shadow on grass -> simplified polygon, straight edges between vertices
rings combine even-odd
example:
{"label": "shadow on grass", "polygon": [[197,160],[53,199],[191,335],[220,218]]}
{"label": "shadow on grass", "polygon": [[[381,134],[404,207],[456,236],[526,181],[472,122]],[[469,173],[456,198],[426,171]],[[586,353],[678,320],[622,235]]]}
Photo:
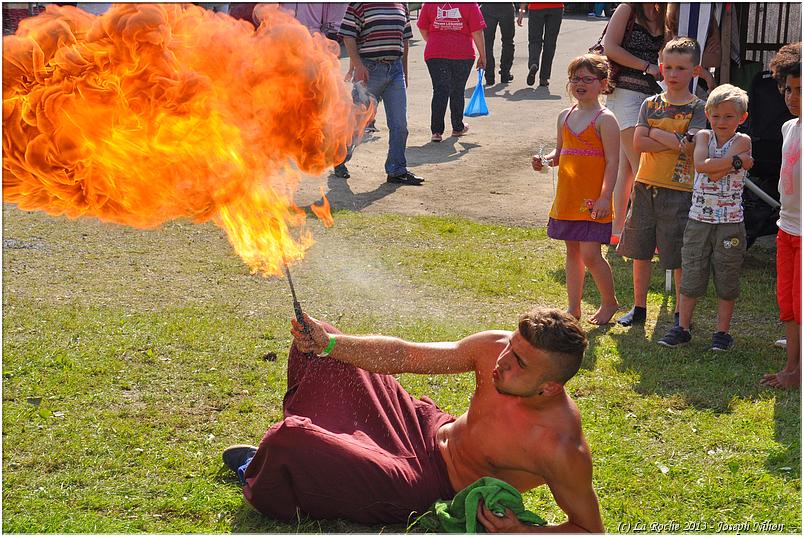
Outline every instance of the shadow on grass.
{"label": "shadow on grass", "polygon": [[[660,395],[664,397],[681,396],[686,403],[699,409],[723,413],[728,412],[735,397],[754,400],[761,398],[762,389],[757,383],[761,370],[755,360],[751,349],[737,347],[727,352],[715,352],[710,350],[710,336],[708,329],[715,319],[701,316],[693,324],[693,339],[691,343],[677,348],[661,347],[657,342],[673,325],[673,311],[671,299],[666,296],[663,301],[656,325],[648,337],[649,326],[634,326],[621,333],[612,333],[620,360],[618,368],[622,371],[633,370],[639,374],[639,381],[633,389],[639,393]],[[695,323],[702,327],[699,331],[695,331]]]}
{"label": "shadow on grass", "polygon": [[[599,345],[599,340],[609,334],[613,327],[611,324],[607,325],[595,326],[586,331],[589,344],[589,348],[593,349]],[[594,352],[586,352],[580,368],[589,371],[594,371],[596,368],[598,355]]]}
{"label": "shadow on grass", "polygon": [[312,520],[305,518],[300,519],[297,523],[293,524],[281,522],[264,516],[252,510],[244,501],[234,514],[232,522],[232,533],[255,533],[259,534],[272,533],[323,533],[328,530],[322,525],[322,521]]}
{"label": "shadow on grass", "polygon": [[801,408],[801,394],[799,389],[776,394],[774,409],[774,440],[780,444],[782,449],[770,453],[766,462],[767,469],[771,472],[789,479],[801,479],[801,415],[797,410]]}
{"label": "shadow on grass", "polygon": [[[234,513],[232,524],[232,533],[256,533],[260,534],[273,533],[309,533],[313,534],[328,533],[376,533],[391,529],[380,526],[373,527],[342,520],[318,520],[300,515],[294,522],[285,522],[273,519],[257,512],[248,505],[244,499]],[[221,483],[236,489],[240,492],[242,488],[233,472],[222,465],[216,475],[216,479]],[[404,525],[400,525],[395,532],[404,531]]]}
{"label": "shadow on grass", "polygon": [[[770,471],[788,478],[800,478],[800,453],[801,424],[800,415],[800,391],[774,392],[757,384],[762,373],[780,368],[784,360],[784,352],[764,352],[765,344],[775,338],[769,327],[774,324],[774,281],[768,277],[773,271],[773,259],[764,252],[753,252],[746,256],[741,278],[743,293],[737,304],[732,330],[738,345],[728,352],[716,352],[709,350],[712,332],[715,324],[717,303],[711,283],[707,296],[701,299],[695,312],[693,323],[693,342],[675,350],[658,345],[658,341],[674,325],[675,291],[665,291],[665,272],[654,265],[650,290],[648,324],[627,328],[614,325],[588,328],[588,335],[591,349],[604,345],[608,335],[614,342],[619,360],[618,371],[635,371],[640,377],[633,390],[644,395],[656,395],[667,398],[679,397],[689,406],[718,413],[729,413],[735,400],[743,399],[757,401],[775,395],[774,419],[775,439],[780,448],[768,454],[767,466]],[[631,263],[618,256],[611,247],[605,254],[612,268],[619,301],[623,306],[613,320],[632,307]],[[584,299],[587,304],[599,304],[599,294],[588,273],[584,286]],[[597,353],[588,351],[581,368],[591,371],[597,367]],[[565,271],[561,268],[550,271],[550,277],[562,286],[566,284]]]}
{"label": "shadow on grass", "polygon": [[269,518],[254,511],[243,501],[241,507],[235,512],[232,523],[232,533],[279,534],[300,534],[343,533],[366,534],[379,534],[388,533],[392,534],[415,533],[423,533],[416,528],[406,531],[406,524],[398,524],[369,526],[341,519],[331,520],[317,520],[301,515],[293,522],[283,522]]}
{"label": "shadow on grass", "polygon": [[[762,306],[773,302],[773,282],[767,282],[768,261],[747,257],[741,279],[744,293],[737,302],[732,328],[737,344],[731,351],[719,353],[709,350],[716,319],[717,303],[711,283],[707,295],[700,300],[694,314],[692,327],[693,339],[691,343],[677,348],[665,348],[656,343],[672,327],[674,320],[675,292],[664,290],[664,272],[654,267],[649,299],[648,326],[625,328],[612,334],[621,360],[618,368],[623,371],[632,370],[640,374],[640,380],[634,388],[639,393],[666,396],[680,395],[689,405],[718,412],[728,412],[734,398],[760,399],[764,390],[756,382],[763,370],[756,354],[768,332],[751,325],[771,324],[775,312],[762,310]],[[609,255],[615,275],[619,276],[616,287],[630,294],[630,269],[630,264],[614,255]],[[656,294],[662,296],[656,313]],[[653,327],[650,319],[655,316],[656,320]]]}

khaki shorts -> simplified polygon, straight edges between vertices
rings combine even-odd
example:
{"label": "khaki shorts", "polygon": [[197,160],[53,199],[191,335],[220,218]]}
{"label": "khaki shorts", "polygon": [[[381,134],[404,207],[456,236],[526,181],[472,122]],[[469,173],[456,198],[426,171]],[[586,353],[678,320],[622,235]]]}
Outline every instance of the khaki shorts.
{"label": "khaki shorts", "polygon": [[683,269],[680,291],[684,295],[695,298],[705,295],[708,284],[710,271],[712,273],[717,297],[724,300],[735,300],[739,295],[739,278],[746,249],[746,233],[744,223],[725,223],[719,224],[705,223],[690,219],[686,226],[682,251]]}
{"label": "khaki shorts", "polygon": [[639,260],[651,260],[658,247],[660,266],[664,270],[682,268],[681,252],[685,228],[691,204],[692,193],[660,187],[652,186],[636,181],[631,196],[631,205],[628,212],[622,236],[617,252],[621,256]]}

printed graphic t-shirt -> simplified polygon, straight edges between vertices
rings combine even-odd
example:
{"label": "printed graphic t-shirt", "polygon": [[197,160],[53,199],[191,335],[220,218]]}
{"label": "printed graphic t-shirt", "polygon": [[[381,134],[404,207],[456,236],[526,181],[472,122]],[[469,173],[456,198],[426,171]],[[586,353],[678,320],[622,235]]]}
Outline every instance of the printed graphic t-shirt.
{"label": "printed graphic t-shirt", "polygon": [[[664,93],[646,98],[640,110],[637,126],[656,128],[673,133],[684,134],[691,130],[699,130],[706,127],[706,119],[703,101],[695,96],[688,102],[683,104],[672,104],[666,101]],[[692,157],[688,157],[679,150],[667,150],[656,152],[645,152],[641,154],[639,169],[636,180],[645,184],[683,191],[692,191],[694,167]]]}
{"label": "printed graphic t-shirt", "polygon": [[429,35],[424,52],[424,59],[428,60],[433,58],[446,59],[474,59],[475,55],[472,36],[473,32],[484,29],[486,25],[477,3],[425,3],[421,9],[417,25],[421,29],[428,31]]}
{"label": "printed graphic t-shirt", "polygon": [[[738,223],[744,220],[742,197],[746,173],[745,168],[738,171],[731,171],[719,179],[713,180],[705,173],[696,172],[689,218],[697,221],[716,224],[727,223]],[[736,133],[720,147],[717,146],[717,139],[715,133],[710,130],[703,130],[709,136],[708,147],[708,158],[723,158],[729,151],[738,138]]]}

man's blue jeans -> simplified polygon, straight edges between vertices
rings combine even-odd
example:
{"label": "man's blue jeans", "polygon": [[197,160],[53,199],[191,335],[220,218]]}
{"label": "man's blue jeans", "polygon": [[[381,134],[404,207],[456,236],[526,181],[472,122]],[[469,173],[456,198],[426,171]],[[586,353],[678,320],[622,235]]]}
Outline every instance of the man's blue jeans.
{"label": "man's blue jeans", "polygon": [[367,92],[377,100],[381,99],[384,105],[389,133],[389,148],[385,165],[385,170],[388,175],[395,176],[403,175],[407,172],[405,152],[408,133],[406,112],[407,106],[405,80],[401,59],[391,63],[379,62],[367,59],[362,60],[369,74],[367,86]]}

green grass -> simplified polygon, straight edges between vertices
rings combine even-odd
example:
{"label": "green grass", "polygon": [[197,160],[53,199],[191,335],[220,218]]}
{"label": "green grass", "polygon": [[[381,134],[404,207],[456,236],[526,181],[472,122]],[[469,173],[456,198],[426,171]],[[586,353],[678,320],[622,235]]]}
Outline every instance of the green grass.
{"label": "green grass", "polygon": [[[3,309],[3,532],[37,533],[400,532],[405,526],[367,527],[343,521],[274,522],[246,509],[235,479],[222,465],[219,452],[230,443],[257,443],[269,425],[280,419],[292,307],[287,282],[250,275],[216,227],[177,222],[154,231],[133,230],[89,220],[73,221],[4,208]],[[694,322],[697,329],[693,344],[675,351],[654,344],[672,322],[673,302],[663,292],[664,275],[657,269],[649,297],[649,319],[645,329],[588,326],[591,344],[581,371],[566,387],[578,403],[594,461],[594,478],[607,532],[650,523],[708,524],[689,527],[714,532],[718,524],[773,521],[790,533],[801,532],[800,392],[776,392],[757,385],[760,374],[780,368],[784,354],[770,345],[784,331],[776,319],[773,258],[767,251],[753,249],[747,258],[732,330],[738,345],[731,353],[715,354],[706,350],[716,313],[712,293],[698,305]],[[318,242],[292,271],[304,310],[353,333],[384,333],[421,341],[455,339],[486,328],[513,328],[517,314],[535,304],[564,307],[563,244],[547,239],[543,230],[482,225],[455,218],[380,216],[338,212],[334,229],[323,229],[311,221]],[[446,412],[463,413],[473,389],[473,378],[467,374],[435,377],[401,375],[400,380],[414,395],[430,395]],[[525,495],[526,506],[556,523],[564,517],[544,486]],[[610,255],[621,304],[630,303],[630,264]],[[583,313],[593,313],[599,297],[588,279]],[[280,357],[274,362],[263,359],[271,351]]]}

